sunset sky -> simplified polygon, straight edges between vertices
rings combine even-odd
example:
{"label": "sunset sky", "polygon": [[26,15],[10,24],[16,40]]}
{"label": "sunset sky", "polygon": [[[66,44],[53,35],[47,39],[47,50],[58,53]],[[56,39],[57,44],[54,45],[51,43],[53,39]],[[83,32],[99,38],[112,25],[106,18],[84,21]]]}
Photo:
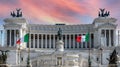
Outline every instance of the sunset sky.
{"label": "sunset sky", "polygon": [[109,11],[110,11],[110,17],[113,17],[117,19],[117,23],[119,24],[120,20],[120,0],[0,0],[0,23],[3,23],[3,19],[10,17],[11,17],[10,14],[11,11],[15,11],[16,8],[21,8],[23,13],[23,17],[24,17],[30,22],[28,23],[43,24],[53,24],[58,23],[75,24],[85,24],[92,23],[94,19],[98,17],[98,14],[99,8],[104,8]]}

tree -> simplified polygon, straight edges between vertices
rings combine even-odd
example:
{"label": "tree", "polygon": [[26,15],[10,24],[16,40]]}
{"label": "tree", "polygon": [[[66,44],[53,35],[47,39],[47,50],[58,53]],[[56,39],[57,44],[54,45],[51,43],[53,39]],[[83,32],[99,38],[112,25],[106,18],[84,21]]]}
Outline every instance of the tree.
{"label": "tree", "polygon": [[107,58],[109,62],[109,63],[108,67],[118,67],[117,64],[117,56],[118,52],[117,54],[116,49],[114,49],[109,58],[110,59]]}

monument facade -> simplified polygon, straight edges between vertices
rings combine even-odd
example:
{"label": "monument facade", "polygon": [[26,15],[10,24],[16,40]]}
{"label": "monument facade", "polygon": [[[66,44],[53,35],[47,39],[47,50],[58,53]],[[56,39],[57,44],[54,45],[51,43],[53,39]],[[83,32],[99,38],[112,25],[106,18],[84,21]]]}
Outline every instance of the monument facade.
{"label": "monument facade", "polygon": [[[27,56],[27,49],[30,48],[30,53],[31,53],[30,57],[31,63],[33,66],[39,66],[43,65],[42,67],[47,64],[48,61],[52,61],[51,63],[57,62],[54,64],[57,65],[64,65],[64,62],[68,63],[68,65],[64,67],[70,67],[69,65],[69,64],[72,65],[73,61],[77,67],[84,67],[80,65],[83,61],[81,61],[81,57],[84,61],[85,59],[85,64],[82,65],[86,65],[87,63],[86,59],[83,58],[88,58],[88,51],[87,51],[90,46],[91,50],[102,48],[104,49],[111,48],[116,46],[116,26],[117,28],[116,20],[115,18],[111,18],[110,16],[110,12],[108,11],[105,12],[105,9],[100,9],[101,12],[99,12],[98,17],[94,19],[92,24],[83,24],[73,25],[61,24],[49,25],[33,24],[29,24],[26,19],[22,17],[22,12],[20,12],[20,9],[17,9],[17,13],[13,12],[11,12],[11,18],[6,18],[4,19],[4,23],[1,27],[4,29],[1,29],[2,38],[1,47],[6,49],[10,50],[10,54],[8,59],[7,62],[9,64],[20,64],[24,63],[25,64]],[[29,42],[27,43],[22,43],[20,44],[22,48],[22,45],[26,45],[26,48],[21,49],[19,58],[18,59],[18,54],[16,50],[18,45],[16,43],[17,40],[24,37],[25,33],[26,34],[29,33]],[[77,36],[79,36],[87,34],[88,32],[89,34],[89,46],[87,42],[77,42],[76,40]],[[106,54],[104,59],[108,56],[109,56],[109,50],[108,53],[104,53]],[[96,59],[96,55],[92,54],[93,58]],[[12,59],[13,55],[16,58]],[[16,62],[10,62],[11,60]],[[50,67],[55,67],[54,65]],[[66,61],[68,60],[71,62],[69,62]],[[74,67],[74,63],[73,65],[72,67]],[[48,58],[51,57],[52,59]],[[22,61],[21,59],[22,57]],[[47,67],[46,65],[45,67]],[[85,53],[87,54],[84,54]],[[106,63],[106,60],[105,61]]]}

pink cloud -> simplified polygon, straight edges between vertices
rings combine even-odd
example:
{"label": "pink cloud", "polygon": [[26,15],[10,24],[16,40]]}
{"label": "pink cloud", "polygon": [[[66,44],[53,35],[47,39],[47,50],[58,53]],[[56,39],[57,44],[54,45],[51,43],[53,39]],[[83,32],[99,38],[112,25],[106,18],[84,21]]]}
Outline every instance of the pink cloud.
{"label": "pink cloud", "polygon": [[[110,12],[111,10],[111,15],[113,15],[115,17],[120,17],[118,16],[119,12],[120,9],[119,8],[115,8],[116,6],[120,6],[118,3],[113,5],[113,7],[111,4],[107,3],[109,1],[101,0],[90,0],[92,1],[84,0],[46,0],[48,1],[44,0],[20,0],[16,1],[12,0],[12,1],[8,3],[5,1],[4,0],[1,4],[0,2],[0,6],[2,9],[0,12],[0,17],[7,16],[11,15],[10,14],[10,11],[15,10],[17,8],[21,8],[23,12],[23,16],[29,20],[34,21],[31,23],[38,23],[42,22],[49,23],[61,22],[68,23],[87,23],[89,22],[85,19],[88,18],[88,20],[90,16],[90,19],[94,20],[98,15],[99,8],[105,8],[109,10]],[[90,24],[93,21],[89,21]],[[81,19],[82,16],[82,21]],[[4,5],[3,3],[4,1]]]}

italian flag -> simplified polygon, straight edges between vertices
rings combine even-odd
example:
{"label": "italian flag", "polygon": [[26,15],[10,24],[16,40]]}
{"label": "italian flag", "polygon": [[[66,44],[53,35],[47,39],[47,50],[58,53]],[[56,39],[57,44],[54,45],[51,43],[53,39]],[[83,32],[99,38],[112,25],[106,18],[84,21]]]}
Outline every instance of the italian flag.
{"label": "italian flag", "polygon": [[21,43],[20,39],[19,38],[16,42],[16,44],[20,45]]}
{"label": "italian flag", "polygon": [[77,36],[76,41],[79,42],[89,42],[89,33],[85,34],[87,35]]}
{"label": "italian flag", "polygon": [[16,44],[20,45],[22,41],[23,42],[28,42],[29,40],[29,34],[27,34],[29,33],[25,34],[23,38],[18,39],[16,42]]}

